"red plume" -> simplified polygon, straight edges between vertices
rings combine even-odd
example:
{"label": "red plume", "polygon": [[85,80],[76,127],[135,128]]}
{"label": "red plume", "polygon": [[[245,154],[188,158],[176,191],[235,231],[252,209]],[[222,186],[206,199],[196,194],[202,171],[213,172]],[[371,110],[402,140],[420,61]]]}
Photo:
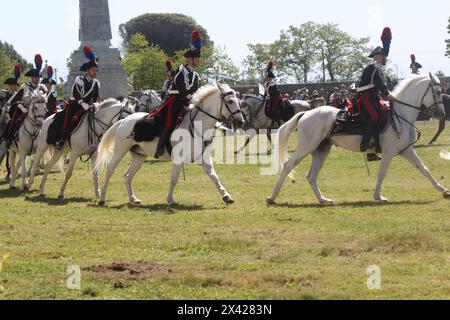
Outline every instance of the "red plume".
{"label": "red plume", "polygon": [[89,60],[96,60],[96,58],[95,54],[91,48],[90,48],[88,44],[85,44],[83,48],[83,53],[84,51],[85,57]]}
{"label": "red plume", "polygon": [[173,69],[171,62],[168,60],[167,59],[166,64],[167,70],[169,71]]}
{"label": "red plume", "polygon": [[411,56],[411,61],[414,63],[416,61],[416,57],[413,53]]}
{"label": "red plume", "polygon": [[19,64],[16,64],[14,70],[14,74],[17,81],[21,76],[21,68]]}
{"label": "red plume", "polygon": [[50,66],[48,66],[47,71],[47,77],[48,79],[52,79],[53,77],[54,71],[52,67]]}
{"label": "red plume", "polygon": [[192,35],[192,40],[197,40],[201,39],[200,31],[198,30],[193,30]]}
{"label": "red plume", "polygon": [[43,59],[41,55],[40,54],[36,54],[34,59],[36,68],[37,69],[40,71],[42,69]]}
{"label": "red plume", "polygon": [[268,70],[269,68],[271,70],[273,67],[273,63],[270,59],[268,66]]}

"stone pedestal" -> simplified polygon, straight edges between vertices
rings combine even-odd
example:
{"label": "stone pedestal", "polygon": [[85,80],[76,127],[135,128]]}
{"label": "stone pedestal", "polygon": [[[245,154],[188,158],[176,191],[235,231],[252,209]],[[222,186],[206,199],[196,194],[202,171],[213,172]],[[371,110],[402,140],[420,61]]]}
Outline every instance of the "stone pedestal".
{"label": "stone pedestal", "polygon": [[[97,49],[90,43],[89,44],[95,52],[98,59],[99,69],[97,76],[101,84],[100,93],[101,99],[114,98],[121,96],[126,98],[128,95],[128,88],[127,75],[121,64],[119,50],[115,48]],[[72,68],[69,75],[68,81],[69,85],[67,89],[71,92],[74,81],[77,76],[84,75],[85,73],[79,71],[81,65],[88,61],[85,57],[82,48],[73,52],[71,57],[72,59]]]}
{"label": "stone pedestal", "polygon": [[85,73],[79,71],[80,67],[86,62],[88,62],[84,55],[82,48],[86,43],[93,49],[98,60],[99,68],[97,76],[101,83],[100,94],[101,99],[114,98],[121,96],[124,97],[128,96],[128,86],[127,75],[121,64],[120,55],[120,51],[116,48],[111,47],[111,30],[108,0],[80,0],[80,20],[79,39],[81,43],[80,48],[72,53],[71,57],[72,63],[72,67],[69,73],[66,94],[72,96],[72,87],[76,77]]}

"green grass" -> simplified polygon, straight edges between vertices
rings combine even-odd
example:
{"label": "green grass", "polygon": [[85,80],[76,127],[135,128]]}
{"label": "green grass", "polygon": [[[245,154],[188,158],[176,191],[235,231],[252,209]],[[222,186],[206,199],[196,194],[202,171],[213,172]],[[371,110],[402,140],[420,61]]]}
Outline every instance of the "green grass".
{"label": "green grass", "polygon": [[[187,181],[180,181],[175,198],[182,206],[171,210],[164,203],[170,175],[171,164],[147,164],[134,182],[137,195],[145,202],[142,208],[129,208],[122,177],[129,159],[122,164],[112,182],[107,207],[99,208],[92,196],[92,184],[88,167],[79,165],[67,191],[68,202],[55,201],[63,177],[54,173],[49,180],[47,194],[51,200],[40,200],[35,192],[25,194],[9,191],[4,181],[0,186],[0,257],[6,252],[12,253],[0,274],[0,285],[4,287],[0,299],[450,299],[450,201],[442,198],[418,171],[401,158],[394,160],[383,193],[393,202],[380,206],[372,201],[377,165],[371,165],[372,177],[368,177],[361,156],[335,148],[320,178],[320,185],[326,196],[337,201],[336,207],[319,207],[312,192],[304,179],[310,160],[305,161],[297,170],[297,184],[286,184],[276,207],[267,207],[264,200],[271,192],[277,177],[260,176],[259,166],[218,166],[217,171],[223,183],[236,200],[236,205],[226,207],[201,168],[190,166],[186,169]],[[440,183],[450,187],[450,163],[438,157],[439,150],[449,149],[450,136],[447,128],[438,146],[417,149]],[[71,265],[80,265],[82,269],[82,289],[73,291],[66,288],[66,268]],[[380,266],[382,274],[382,290],[368,291],[366,269],[372,265]],[[436,128],[420,126],[425,132],[422,142],[427,142]]]}

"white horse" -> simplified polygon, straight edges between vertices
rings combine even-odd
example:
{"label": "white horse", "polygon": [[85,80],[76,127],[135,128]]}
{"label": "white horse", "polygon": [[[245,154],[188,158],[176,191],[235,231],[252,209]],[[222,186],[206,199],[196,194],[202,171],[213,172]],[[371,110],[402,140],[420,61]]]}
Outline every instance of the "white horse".
{"label": "white horse", "polygon": [[[272,141],[271,130],[279,128],[280,124],[276,123],[266,115],[265,108],[265,104],[263,100],[257,97],[249,96],[241,102],[241,107],[245,117],[247,124],[248,129],[254,129],[255,133],[251,135],[247,138],[246,142],[240,149],[235,152],[235,154],[241,153],[250,143],[256,136],[260,130],[267,130],[267,137],[270,143],[269,147],[268,154],[271,154],[271,147]],[[295,100],[290,101],[290,102],[295,114],[306,111],[311,110],[312,106],[309,102],[305,101]]]}
{"label": "white horse", "polygon": [[[37,166],[44,155],[50,149],[52,152],[52,157],[46,166],[39,190],[40,196],[45,196],[45,187],[48,176],[51,170],[58,162],[62,157],[70,152],[70,158],[64,182],[60,190],[59,199],[63,199],[65,194],[66,187],[73,174],[74,168],[79,157],[86,156],[91,156],[92,167],[94,166],[97,155],[97,149],[100,140],[107,130],[120,120],[121,120],[133,113],[134,107],[128,99],[127,105],[121,103],[114,99],[109,99],[95,106],[95,113],[86,115],[82,120],[78,127],[71,135],[70,142],[66,142],[64,150],[57,150],[54,146],[47,144],[47,138],[50,125],[53,123],[55,116],[53,115],[45,121],[42,129],[37,140],[37,152],[35,162],[32,168],[31,176],[28,183],[28,188],[32,187],[37,170]],[[100,196],[98,171],[94,170],[93,175],[95,196]]]}
{"label": "white horse", "polygon": [[[40,93],[35,93],[30,96],[24,97],[24,101],[27,100],[28,112],[23,124],[21,126],[9,149],[9,154],[11,166],[11,178],[10,185],[11,189],[16,189],[16,181],[20,166],[22,169],[22,183],[20,189],[22,191],[26,189],[26,179],[28,175],[26,164],[27,156],[33,155],[36,151],[36,140],[42,127],[47,110],[46,104],[47,100],[44,94]],[[20,161],[16,162],[17,153]]]}
{"label": "white horse", "polygon": [[[228,85],[219,85],[215,86],[204,86],[193,96],[193,105],[177,129],[173,133],[172,138],[176,136],[182,136],[183,141],[171,141],[173,148],[182,147],[185,152],[174,164],[173,168],[169,194],[167,198],[168,205],[176,205],[173,195],[179,176],[184,164],[190,164],[199,160],[191,149],[197,141],[202,142],[202,167],[215,184],[225,203],[230,204],[235,202],[220,182],[213,165],[211,155],[212,146],[210,133],[215,129],[216,123],[222,121],[229,122],[234,121],[237,126],[241,126],[245,124],[235,93]],[[135,196],[132,187],[132,180],[143,164],[146,158],[155,154],[158,142],[157,137],[151,142],[137,142],[131,136],[137,122],[148,114],[140,113],[131,116],[113,126],[105,135],[99,147],[98,159],[95,167],[97,171],[102,167],[107,166],[106,178],[102,190],[99,205],[104,205],[106,201],[106,194],[109,182],[115,170],[129,151],[133,159],[130,167],[125,176],[125,180],[130,203],[134,205],[141,205],[142,201]],[[160,160],[171,161],[171,156],[167,152]],[[201,132],[197,127],[201,123]]]}
{"label": "white horse", "polygon": [[[395,99],[392,108],[392,118],[386,129],[380,136],[380,140],[383,151],[383,155],[376,188],[374,196],[375,200],[382,202],[389,202],[386,198],[382,196],[381,188],[391,162],[395,156],[400,155],[417,167],[446,198],[450,198],[450,192],[435,180],[414,149],[416,138],[414,125],[422,104],[429,108],[437,108],[437,112],[440,117],[445,115],[440,84],[438,78],[431,74],[427,76],[413,76],[403,81],[394,91],[392,95]],[[266,200],[269,205],[274,204],[289,173],[308,155],[312,154],[313,162],[307,178],[320,204],[334,204],[334,201],[324,197],[317,185],[317,179],[325,161],[331,150],[332,144],[355,152],[359,152],[362,136],[356,136],[344,135],[330,136],[339,110],[331,107],[322,107],[311,111],[297,115],[280,129],[279,137],[280,167],[282,171],[281,176],[275,188],[271,197]],[[296,152],[289,161],[287,156],[289,136],[298,128],[298,144]]]}

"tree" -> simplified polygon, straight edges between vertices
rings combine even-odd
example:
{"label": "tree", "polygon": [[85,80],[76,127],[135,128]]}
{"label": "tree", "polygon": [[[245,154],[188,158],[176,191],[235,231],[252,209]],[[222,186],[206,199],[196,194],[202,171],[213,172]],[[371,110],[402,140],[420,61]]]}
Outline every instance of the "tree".
{"label": "tree", "polygon": [[206,77],[210,82],[215,83],[226,83],[231,85],[235,85],[239,80],[239,70],[227,53],[225,47],[219,47],[214,48],[209,60],[206,64],[206,68],[202,74],[202,76]]}
{"label": "tree", "polygon": [[264,77],[264,71],[267,66],[269,60],[274,60],[273,54],[274,50],[274,46],[270,44],[248,44],[248,46],[250,53],[243,61],[243,65],[245,69],[245,73],[249,79],[257,80],[256,82],[262,81]]}
{"label": "tree", "polygon": [[324,81],[327,73],[331,81],[342,80],[349,80],[353,79],[355,75],[360,73],[368,61],[367,58],[368,46],[369,38],[356,39],[351,37],[350,35],[340,30],[336,24],[329,23],[319,26],[317,33],[317,39],[319,43],[320,53],[320,59]]}
{"label": "tree", "polygon": [[138,33],[144,35],[148,42],[151,44],[159,46],[167,55],[172,56],[178,51],[188,48],[191,41],[191,34],[194,29],[200,30],[203,37],[205,46],[211,46],[213,45],[205,28],[201,26],[191,17],[180,14],[152,14],[148,13],[137,17],[123,24],[118,28],[123,41],[123,47],[126,49],[131,36]]}
{"label": "tree", "polygon": [[0,49],[0,85],[1,87],[5,87],[2,83],[8,78],[13,77],[13,74],[14,62],[3,49]]}
{"label": "tree", "polygon": [[136,90],[155,89],[159,90],[162,86],[166,78],[166,69],[165,62],[168,58],[158,45],[149,44],[144,35],[140,34],[136,34],[131,36],[126,52],[125,58],[123,59],[122,63],[125,69],[132,78],[132,85]]}
{"label": "tree", "polygon": [[308,83],[308,76],[317,60],[318,43],[316,39],[317,30],[319,25],[313,22],[308,22],[297,27],[290,26],[287,32],[282,31],[279,40],[275,42],[273,48],[276,52],[275,56],[280,70],[281,70],[286,74],[295,77],[298,83]]}
{"label": "tree", "polygon": [[[446,44],[446,53],[445,55],[450,58],[450,39],[447,39],[445,40]],[[448,21],[449,23],[449,25],[447,27],[448,32],[450,35],[450,16]]]}
{"label": "tree", "polygon": [[445,73],[443,71],[439,70],[440,71],[437,71],[435,75],[440,78],[445,77]]}
{"label": "tree", "polygon": [[15,49],[12,45],[6,42],[4,42],[0,41],[0,50],[2,50],[10,59],[16,63],[20,64],[23,70],[30,69],[34,66],[33,65],[26,61]]}

